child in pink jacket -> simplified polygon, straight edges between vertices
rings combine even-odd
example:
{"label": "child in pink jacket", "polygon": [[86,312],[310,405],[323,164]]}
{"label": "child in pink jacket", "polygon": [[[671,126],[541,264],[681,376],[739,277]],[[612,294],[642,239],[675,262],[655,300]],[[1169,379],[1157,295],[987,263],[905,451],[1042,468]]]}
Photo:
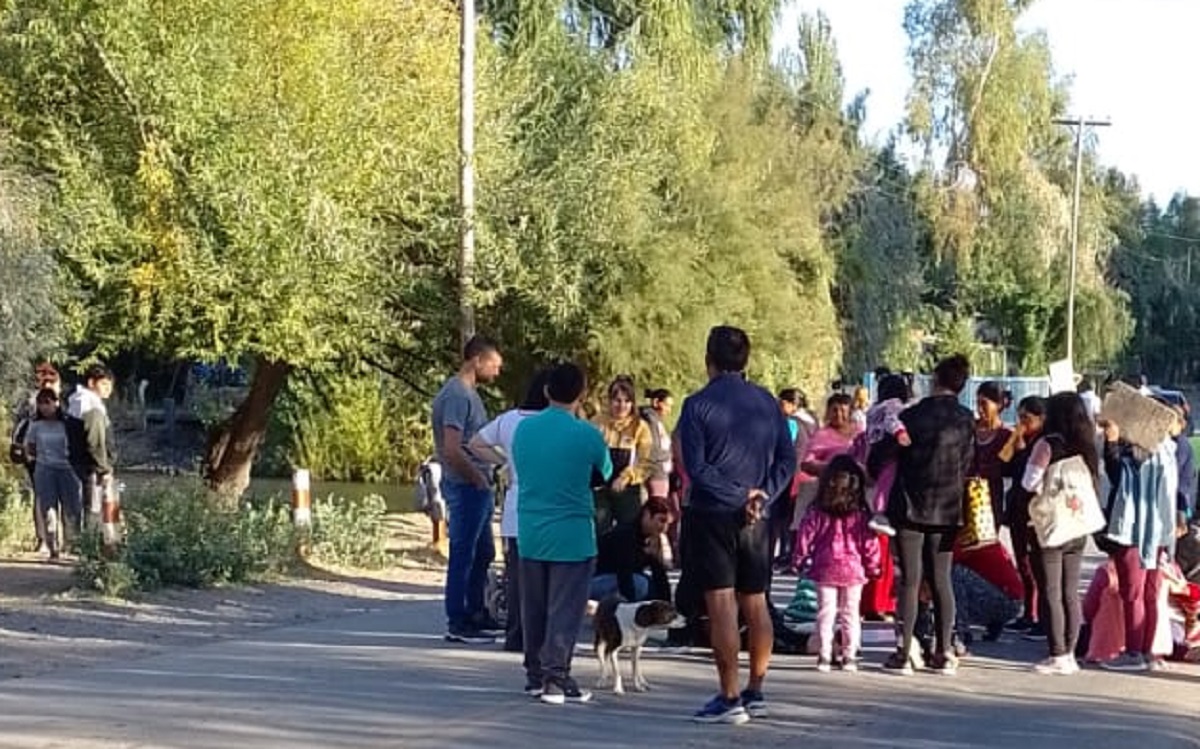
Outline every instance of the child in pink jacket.
{"label": "child in pink jacket", "polygon": [[870,527],[871,513],[866,500],[865,476],[861,467],[847,454],[834,458],[821,475],[816,499],[806,512],[798,528],[793,563],[798,569],[806,562],[810,565],[806,575],[817,585],[818,599],[817,629],[818,645],[818,671],[824,673],[832,669],[835,620],[841,621],[843,651],[838,661],[845,672],[857,671],[857,659],[861,638],[859,607],[863,587],[867,580],[880,575],[881,557],[878,537]]}

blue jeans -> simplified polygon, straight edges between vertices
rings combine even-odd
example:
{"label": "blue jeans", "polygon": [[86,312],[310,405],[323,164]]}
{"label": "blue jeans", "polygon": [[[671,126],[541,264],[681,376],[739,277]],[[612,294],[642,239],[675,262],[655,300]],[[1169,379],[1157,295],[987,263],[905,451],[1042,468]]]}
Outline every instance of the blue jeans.
{"label": "blue jeans", "polygon": [[[609,597],[620,594],[617,574],[600,574],[591,579],[589,591],[589,599],[597,601],[601,601]],[[633,578],[635,593],[635,601],[645,601],[649,597],[650,579],[644,574],[634,573]]]}
{"label": "blue jeans", "polygon": [[490,488],[482,489],[470,485],[443,479],[441,487],[449,515],[448,526],[449,556],[445,588],[445,611],[450,628],[469,626],[485,613],[484,597],[488,571],[495,557],[495,549],[491,523],[494,512],[493,492]]}

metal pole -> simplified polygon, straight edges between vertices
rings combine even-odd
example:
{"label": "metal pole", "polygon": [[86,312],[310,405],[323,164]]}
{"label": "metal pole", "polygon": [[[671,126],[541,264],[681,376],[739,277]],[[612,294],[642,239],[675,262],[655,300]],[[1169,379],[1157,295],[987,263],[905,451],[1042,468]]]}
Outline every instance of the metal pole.
{"label": "metal pole", "polygon": [[1109,120],[1100,120],[1079,117],[1053,120],[1057,124],[1076,127],[1075,158],[1075,167],[1071,232],[1070,240],[1071,244],[1067,316],[1066,353],[1067,360],[1074,366],[1074,331],[1075,303],[1077,284],[1077,266],[1080,202],[1082,175],[1082,144],[1084,126],[1107,126],[1111,124]]}
{"label": "metal pole", "polygon": [[462,0],[460,39],[460,130],[459,135],[460,157],[460,200],[459,297],[460,334],[463,346],[475,333],[475,323],[473,306],[475,251],[474,138],[474,113],[476,25],[474,0]]}
{"label": "metal pole", "polygon": [[1081,184],[1083,120],[1077,122],[1075,151],[1075,168],[1073,202],[1071,230],[1071,243],[1068,300],[1066,355],[1068,361],[1074,366],[1074,320],[1077,279],[1078,232]]}

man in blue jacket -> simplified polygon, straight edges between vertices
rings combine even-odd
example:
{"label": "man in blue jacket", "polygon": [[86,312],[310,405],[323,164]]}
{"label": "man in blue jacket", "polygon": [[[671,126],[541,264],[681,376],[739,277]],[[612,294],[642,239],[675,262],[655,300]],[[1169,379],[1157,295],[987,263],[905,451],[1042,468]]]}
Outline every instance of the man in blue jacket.
{"label": "man in blue jacket", "polygon": [[[703,594],[710,621],[710,638],[720,681],[720,692],[693,717],[696,722],[741,724],[753,717],[766,717],[767,709],[762,693],[773,644],[773,628],[767,606],[771,559],[767,517],[770,498],[779,496],[791,480],[796,468],[796,455],[785,418],[771,393],[745,380],[751,342],[744,330],[720,325],[709,332],[706,356],[709,384],[685,401],[678,426],[683,463],[690,482],[690,505],[681,531],[687,536],[688,553],[684,555],[684,574]],[[739,609],[749,628],[750,676],[746,688],[739,693]]]}

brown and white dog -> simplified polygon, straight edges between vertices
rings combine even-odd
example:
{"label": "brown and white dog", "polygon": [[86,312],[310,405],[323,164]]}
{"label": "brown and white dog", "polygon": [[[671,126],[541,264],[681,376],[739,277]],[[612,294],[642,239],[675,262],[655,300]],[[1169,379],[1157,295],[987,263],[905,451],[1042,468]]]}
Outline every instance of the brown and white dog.
{"label": "brown and white dog", "polygon": [[647,691],[650,687],[641,671],[640,656],[649,634],[653,631],[683,627],[687,623],[671,603],[664,601],[651,601],[628,603],[617,597],[613,597],[600,602],[594,616],[595,650],[600,666],[600,679],[597,688],[606,688],[611,681],[614,694],[625,694],[618,658],[620,651],[628,649],[632,655],[633,690],[640,692]]}

